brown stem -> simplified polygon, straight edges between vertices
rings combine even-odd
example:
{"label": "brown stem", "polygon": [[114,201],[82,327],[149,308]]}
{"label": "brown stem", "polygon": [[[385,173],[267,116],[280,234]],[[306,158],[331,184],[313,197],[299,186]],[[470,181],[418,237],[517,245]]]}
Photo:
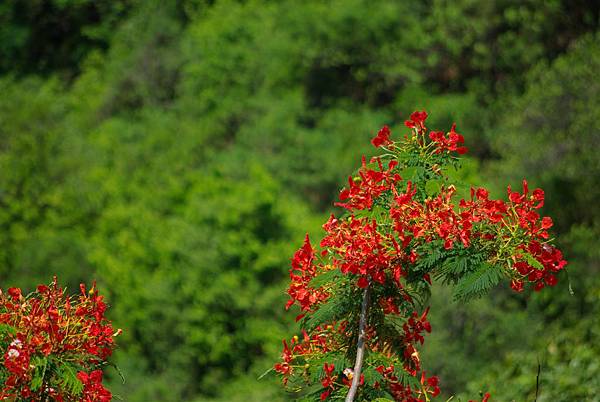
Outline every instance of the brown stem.
{"label": "brown stem", "polygon": [[345,400],[345,402],[353,402],[359,385],[364,354],[365,344],[365,330],[367,319],[367,314],[369,305],[370,293],[370,285],[364,289],[359,326],[359,332],[356,356],[352,383]]}

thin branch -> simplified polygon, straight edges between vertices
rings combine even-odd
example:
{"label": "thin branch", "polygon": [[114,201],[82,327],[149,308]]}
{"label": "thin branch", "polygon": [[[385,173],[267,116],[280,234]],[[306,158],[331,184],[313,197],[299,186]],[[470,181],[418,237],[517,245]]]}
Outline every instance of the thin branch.
{"label": "thin branch", "polygon": [[370,295],[370,284],[364,289],[359,326],[359,332],[354,370],[352,383],[349,391],[344,402],[353,402],[357,391],[360,380],[365,346],[365,331]]}
{"label": "thin branch", "polygon": [[541,365],[538,356],[538,365],[536,379],[536,383],[535,398],[534,402],[537,402],[539,389],[539,384],[541,369]]}

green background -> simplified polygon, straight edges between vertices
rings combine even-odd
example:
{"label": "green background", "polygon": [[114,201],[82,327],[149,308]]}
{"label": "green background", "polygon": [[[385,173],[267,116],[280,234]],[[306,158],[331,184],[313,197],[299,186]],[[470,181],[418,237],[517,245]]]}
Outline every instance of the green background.
{"label": "green background", "polygon": [[114,358],[126,378],[124,384],[115,370],[106,371],[111,390],[123,401],[288,401],[273,374],[257,380],[279,358],[281,339],[294,333],[294,312],[284,313],[289,259],[307,232],[318,239],[321,224],[334,209],[331,205],[348,174],[358,167],[361,155],[375,152],[369,141],[384,123],[391,126],[396,139],[407,133],[402,121],[415,109],[429,111],[428,127],[447,130],[455,120],[470,150],[462,171],[466,182],[489,185],[496,197],[504,197],[507,183],[517,187],[524,177],[547,192],[544,213],[554,217],[556,239],[570,262],[557,287],[533,294],[516,294],[505,286],[469,305],[448,303],[451,290],[435,285],[431,314],[433,332],[426,341],[422,355],[429,374],[439,374],[445,397],[465,401],[489,390],[495,401],[533,401],[539,361],[541,369],[538,401],[600,401],[600,61],[599,4],[592,0],[323,1],[95,0],[5,0],[0,3],[0,286],[30,289],[38,283],[48,283],[55,273],[72,291],[95,278],[111,305],[109,316],[124,331]]}

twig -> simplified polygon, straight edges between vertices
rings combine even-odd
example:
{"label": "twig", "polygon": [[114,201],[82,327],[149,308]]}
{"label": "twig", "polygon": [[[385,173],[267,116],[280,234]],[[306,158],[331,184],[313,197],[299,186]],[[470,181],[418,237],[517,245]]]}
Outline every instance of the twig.
{"label": "twig", "polygon": [[535,398],[534,402],[537,402],[538,395],[539,389],[539,384],[541,369],[541,365],[538,356],[538,366],[536,378],[536,385]]}
{"label": "twig", "polygon": [[359,326],[359,333],[357,345],[357,349],[354,369],[352,383],[345,400],[345,402],[353,402],[359,385],[364,354],[365,344],[365,330],[367,318],[367,313],[369,305],[370,293],[370,284],[364,289]]}

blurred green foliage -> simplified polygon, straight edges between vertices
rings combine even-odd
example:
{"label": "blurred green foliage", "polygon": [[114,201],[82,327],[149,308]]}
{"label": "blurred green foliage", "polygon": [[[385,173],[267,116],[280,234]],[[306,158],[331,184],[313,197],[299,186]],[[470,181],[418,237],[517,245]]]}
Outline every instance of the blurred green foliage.
{"label": "blurred green foliage", "polygon": [[111,317],[124,331],[115,359],[127,380],[123,384],[117,372],[108,372],[113,390],[126,401],[286,401],[273,376],[256,379],[276,361],[282,337],[293,328],[293,313],[283,313],[289,259],[307,231],[315,238],[345,177],[358,166],[360,155],[372,152],[369,141],[379,127],[388,123],[396,135],[403,135],[402,121],[412,110],[426,108],[431,114],[429,126],[444,130],[455,120],[472,152],[461,175],[466,182],[495,184],[498,196],[525,177],[547,191],[546,213],[555,217],[556,232],[568,258],[573,297],[566,275],[555,289],[525,297],[503,288],[469,306],[446,303],[450,290],[439,288],[431,301],[434,331],[426,343],[424,364],[441,377],[446,395],[474,398],[479,390],[490,390],[497,401],[534,399],[539,360],[541,369],[538,401],[595,401],[600,384],[599,319],[600,271],[600,159],[596,151],[600,142],[600,64],[599,7],[595,1],[437,1],[340,0],[299,2],[178,0],[170,1],[11,0],[0,3],[0,285],[29,287],[57,276],[72,289],[96,277],[112,305]]}

